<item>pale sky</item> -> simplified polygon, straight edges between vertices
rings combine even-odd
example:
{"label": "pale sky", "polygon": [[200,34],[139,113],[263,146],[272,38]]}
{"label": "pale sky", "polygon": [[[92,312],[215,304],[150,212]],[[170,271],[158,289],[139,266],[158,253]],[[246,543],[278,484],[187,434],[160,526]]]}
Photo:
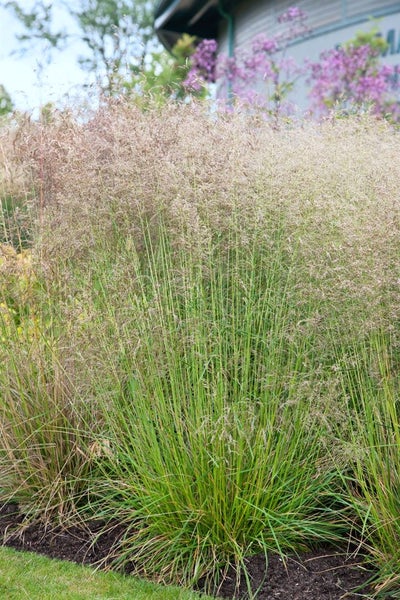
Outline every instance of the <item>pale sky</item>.
{"label": "pale sky", "polygon": [[[11,13],[0,7],[0,84],[3,84],[10,95],[17,109],[30,111],[48,102],[57,102],[66,103],[78,97],[82,97],[82,86],[88,79],[88,75],[82,71],[77,63],[77,56],[84,53],[84,48],[77,42],[69,44],[65,51],[53,51],[51,63],[47,65],[43,51],[43,47],[39,44],[32,48],[22,57],[17,54],[10,56],[11,52],[21,48],[21,43],[16,40],[15,35],[22,32],[21,26]],[[67,25],[69,31],[74,28],[74,22],[65,23],[65,13],[56,15],[58,19],[62,19],[62,25]],[[28,7],[31,3],[26,0],[22,5]],[[56,24],[60,26],[60,21]]]}

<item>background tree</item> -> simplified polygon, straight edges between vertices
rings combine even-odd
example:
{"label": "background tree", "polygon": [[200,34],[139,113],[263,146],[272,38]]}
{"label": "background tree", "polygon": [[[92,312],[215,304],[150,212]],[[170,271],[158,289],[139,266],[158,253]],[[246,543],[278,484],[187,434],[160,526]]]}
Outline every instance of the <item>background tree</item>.
{"label": "background tree", "polygon": [[[152,52],[163,52],[155,36],[152,25],[155,0],[57,0],[50,2],[43,0],[36,0],[27,8],[25,2],[3,0],[0,5],[12,11],[24,28],[24,32],[16,37],[26,46],[35,42],[42,43],[48,53],[56,49],[62,50],[66,44],[78,39],[86,48],[86,52],[79,57],[81,67],[95,76],[97,82],[105,93],[112,93],[121,85],[121,80],[134,69],[142,69],[147,56]],[[77,27],[75,32],[67,30],[65,27],[57,28],[55,16],[56,11],[63,11],[65,15],[73,19]]]}
{"label": "background tree", "polygon": [[121,79],[133,68],[143,69],[146,56],[159,47],[152,28],[154,1],[144,0],[87,0],[78,3],[79,9],[69,8],[70,14],[75,18],[82,34],[81,38],[90,51],[89,57],[80,57],[80,63],[85,70],[97,73],[100,77],[103,89],[108,92],[112,92],[114,88],[118,86]]}

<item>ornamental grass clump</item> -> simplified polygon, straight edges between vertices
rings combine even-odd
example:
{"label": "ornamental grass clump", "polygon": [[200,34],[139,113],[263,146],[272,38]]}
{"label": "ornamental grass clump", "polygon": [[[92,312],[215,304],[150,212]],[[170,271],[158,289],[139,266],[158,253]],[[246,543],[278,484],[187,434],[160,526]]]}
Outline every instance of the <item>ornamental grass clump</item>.
{"label": "ornamental grass clump", "polygon": [[[245,566],[245,557],[257,553],[297,551],[318,540],[338,540],[343,532],[343,522],[333,511],[341,505],[336,493],[332,463],[325,460],[320,437],[321,422],[309,396],[314,376],[307,367],[313,357],[305,337],[290,332],[291,311],[287,297],[291,265],[283,266],[278,240],[273,240],[269,252],[260,252],[257,238],[244,247],[236,240],[230,240],[231,247],[225,250],[211,243],[205,259],[200,261],[196,252],[185,249],[174,251],[167,236],[168,226],[164,224],[155,242],[146,237],[146,261],[141,262],[134,247],[125,256],[135,268],[131,290],[126,290],[124,323],[118,325],[121,343],[115,388],[121,391],[112,404],[108,400],[104,406],[109,454],[101,457],[92,500],[102,518],[116,516],[128,527],[115,561],[118,565],[134,562],[138,571],[165,582],[177,581],[187,585],[206,577],[210,586],[216,582],[218,572],[232,563],[239,573]],[[117,328],[118,310],[112,309]]]}
{"label": "ornamental grass clump", "polygon": [[36,139],[38,125],[23,118],[21,123],[0,129],[0,423],[0,505],[10,501],[18,503],[25,518],[40,518],[49,522],[65,523],[68,518],[77,518],[77,507],[80,498],[87,488],[85,477],[92,459],[92,447],[96,433],[96,417],[93,406],[86,405],[85,385],[78,384],[75,378],[77,360],[73,353],[66,323],[60,321],[58,283],[54,280],[52,289],[46,282],[46,266],[40,256],[40,238],[42,219],[42,193],[44,182],[40,177],[42,157],[25,152],[31,138]]}
{"label": "ornamental grass clump", "polygon": [[0,459],[0,502],[18,502],[24,516],[30,519],[39,518],[51,523],[65,523],[67,519],[76,518],[81,495],[87,490],[86,476],[89,470],[92,457],[91,446],[95,441],[97,424],[94,403],[88,404],[85,389],[74,380],[75,370],[71,342],[52,304],[56,299],[35,274],[30,255],[25,250],[23,255],[10,251],[0,261]]}
{"label": "ornamental grass clump", "polygon": [[17,481],[34,482],[34,474],[49,474],[39,503],[36,484],[23,492],[46,515],[75,514],[75,518],[101,517],[110,525],[115,518],[126,525],[126,533],[113,558],[118,566],[127,566],[159,581],[192,584],[203,581],[213,590],[229,564],[246,577],[245,558],[254,553],[298,551],[320,541],[336,541],[364,522],[346,483],[356,477],[355,448],[369,441],[354,432],[358,421],[350,418],[338,356],[352,357],[352,349],[368,346],[378,331],[398,339],[400,209],[398,187],[400,176],[398,132],[367,115],[273,128],[256,115],[207,113],[201,106],[170,105],[144,112],[122,100],[104,105],[86,121],[59,113],[46,124],[22,125],[13,144],[16,163],[28,171],[38,213],[32,251],[36,279],[35,314],[39,330],[33,345],[30,331],[6,333],[5,362],[1,366],[2,428],[9,433],[0,449],[4,480],[10,482],[17,466],[29,469]]}
{"label": "ornamental grass clump", "polygon": [[73,382],[69,380],[50,338],[45,339],[42,331],[36,326],[34,334],[23,326],[11,333],[7,327],[7,342],[2,341],[0,355],[2,359],[0,382],[2,390],[0,400],[0,471],[1,475],[0,496],[1,502],[17,502],[25,519],[42,519],[50,524],[65,523],[71,518],[76,520],[81,495],[85,493],[87,485],[86,478],[91,459],[89,448],[94,439],[88,436],[94,425],[82,398],[77,398],[74,393]]}
{"label": "ornamental grass clump", "polygon": [[353,521],[357,527],[360,544],[368,553],[379,574],[374,586],[380,597],[400,598],[400,523],[399,518],[400,504],[398,491],[399,487],[400,460],[399,369],[400,361],[398,332],[385,333],[381,331],[372,336],[368,341],[353,347],[345,354],[338,352],[336,369],[342,384],[342,395],[347,407],[347,416],[351,432],[348,448],[352,457],[347,469],[342,473],[347,490],[351,513],[358,517]]}
{"label": "ornamental grass clump", "polygon": [[19,156],[15,149],[20,132],[24,131],[24,136],[29,137],[30,126],[29,122],[21,117],[20,122],[8,125],[0,124],[0,244],[11,246],[16,250],[25,250],[29,248],[34,237],[35,223],[39,206],[33,185],[31,169],[32,165],[31,158]]}

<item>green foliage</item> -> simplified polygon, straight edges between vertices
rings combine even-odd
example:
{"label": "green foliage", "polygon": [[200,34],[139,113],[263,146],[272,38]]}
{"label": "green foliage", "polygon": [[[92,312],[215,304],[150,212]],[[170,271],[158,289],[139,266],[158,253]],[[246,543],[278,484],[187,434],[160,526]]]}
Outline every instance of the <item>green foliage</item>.
{"label": "green foliage", "polygon": [[195,49],[195,37],[184,34],[176,44],[170,54],[164,50],[159,51],[147,56],[142,67],[131,67],[132,76],[124,83],[124,87],[128,94],[132,94],[136,102],[144,105],[150,100],[151,103],[161,105],[172,99],[181,100],[187,97],[188,93],[183,83],[188,73],[190,65],[189,60]]}
{"label": "green foliage", "polygon": [[0,117],[1,117],[10,113],[13,111],[13,103],[10,96],[7,91],[3,85],[0,85]]}
{"label": "green foliage", "polygon": [[361,30],[356,32],[356,36],[344,44],[344,48],[357,47],[368,45],[379,56],[385,52],[388,47],[388,43],[382,36],[379,29],[379,23],[375,20],[372,25],[371,29],[368,31]]}

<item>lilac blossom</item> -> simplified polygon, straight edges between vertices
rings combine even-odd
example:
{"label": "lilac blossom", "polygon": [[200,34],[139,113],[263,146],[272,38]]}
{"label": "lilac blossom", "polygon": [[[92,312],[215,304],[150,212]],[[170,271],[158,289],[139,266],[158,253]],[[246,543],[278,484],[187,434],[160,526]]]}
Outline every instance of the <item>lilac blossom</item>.
{"label": "lilac blossom", "polygon": [[[286,57],[287,44],[310,31],[305,24],[306,14],[295,7],[291,7],[277,20],[281,23],[289,23],[290,27],[274,36],[258,35],[253,41],[249,48],[236,53],[234,57],[223,57],[219,62],[217,70],[218,79],[224,81],[228,85],[236,100],[242,103],[247,102],[254,106],[262,108],[276,117],[280,113],[287,113],[290,105],[286,100],[287,95],[302,72],[293,60]],[[259,85],[264,81],[264,89]]]}
{"label": "lilac blossom", "polygon": [[396,86],[393,76],[395,68],[387,65],[379,65],[379,52],[369,44],[359,46],[350,46],[336,48],[322,53],[318,63],[311,63],[309,81],[312,85],[310,96],[312,103],[312,110],[316,113],[324,113],[338,104],[359,106],[365,104],[372,104],[375,114],[386,114],[390,105],[393,112],[394,103],[393,96]]}
{"label": "lilac blossom", "polygon": [[254,54],[261,54],[259,53],[271,54],[275,53],[279,48],[278,42],[276,38],[269,38],[262,34],[257,36],[253,41],[252,46],[252,50]]}
{"label": "lilac blossom", "polygon": [[308,83],[312,86],[310,94],[312,113],[322,114],[338,104],[359,106],[367,103],[372,105],[376,114],[390,114],[394,120],[400,120],[400,103],[395,100],[394,91],[399,88],[400,68],[379,64],[380,50],[372,44],[350,45],[333,49],[322,53],[319,62],[305,61],[301,68],[294,59],[286,56],[286,51],[291,41],[307,35],[310,31],[306,23],[307,16],[298,6],[291,6],[277,19],[278,23],[286,26],[274,36],[258,35],[247,49],[237,51],[232,57],[222,56],[216,61],[217,43],[213,40],[205,40],[199,44],[191,59],[191,68],[184,83],[189,91],[200,92],[206,82],[213,82],[217,79],[221,83],[220,92],[224,86],[229,90],[229,102],[233,97],[238,105],[249,104],[263,109],[268,114],[277,118],[279,114],[288,114],[291,109],[288,96],[300,76],[308,75]]}
{"label": "lilac blossom", "polygon": [[205,83],[215,82],[216,61],[216,57],[218,45],[215,39],[203,39],[198,45],[191,57],[191,67],[183,84],[190,92],[199,92],[203,88]]}
{"label": "lilac blossom", "polygon": [[278,23],[284,23],[291,22],[297,20],[303,20],[308,17],[307,16],[299,7],[295,6],[291,6],[283,13],[278,17]]}
{"label": "lilac blossom", "polygon": [[184,86],[189,92],[194,93],[200,92],[203,88],[204,82],[199,76],[196,70],[190,69],[183,83]]}

